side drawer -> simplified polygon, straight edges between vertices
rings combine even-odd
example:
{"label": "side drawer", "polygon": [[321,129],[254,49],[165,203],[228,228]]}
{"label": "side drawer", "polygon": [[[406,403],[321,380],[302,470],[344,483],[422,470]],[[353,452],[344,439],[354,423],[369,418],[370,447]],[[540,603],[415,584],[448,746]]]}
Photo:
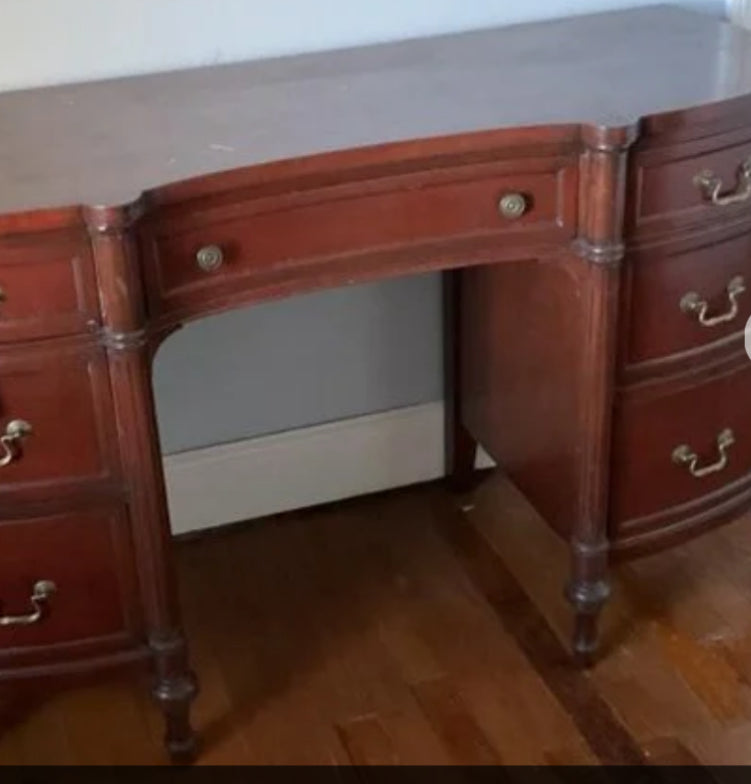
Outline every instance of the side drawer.
{"label": "side drawer", "polygon": [[85,234],[77,232],[62,232],[41,236],[0,237],[0,342],[32,339],[73,334],[88,331],[99,322],[96,284],[88,239]]}
{"label": "side drawer", "polygon": [[118,508],[88,509],[26,519],[8,519],[0,521],[0,666],[10,666],[48,657],[73,656],[126,647],[142,637],[142,624],[129,528],[125,511]]}
{"label": "side drawer", "polygon": [[627,259],[628,322],[625,337],[624,365],[634,365],[680,353],[699,350],[741,334],[751,313],[751,234],[747,233],[701,247],[685,250],[676,246],[663,246],[630,252]]}
{"label": "side drawer", "polygon": [[622,392],[616,408],[613,444],[613,485],[611,493],[611,517],[616,527],[616,538],[630,528],[637,528],[676,507],[705,501],[714,494],[722,495],[751,473],[751,363],[745,356],[743,362],[720,374],[700,383],[676,387],[662,383]]}
{"label": "side drawer", "polygon": [[494,247],[527,246],[575,236],[576,224],[578,167],[576,159],[533,160],[525,170],[523,161],[513,163],[520,172],[509,171],[510,162],[411,174],[297,191],[255,199],[239,196],[235,202],[174,205],[165,213],[155,212],[142,227],[152,312],[179,311],[235,292],[238,285],[267,287],[292,272],[299,278],[305,268],[330,284],[347,282],[375,264],[384,266],[400,254],[414,265],[417,258],[433,264],[445,256],[469,258],[475,253],[491,253]]}
{"label": "side drawer", "polygon": [[118,474],[117,439],[114,430],[110,384],[105,351],[96,345],[67,340],[32,348],[25,346],[0,351],[0,497],[9,500],[26,495],[37,500],[41,493],[57,495]]}
{"label": "side drawer", "polygon": [[665,147],[657,146],[635,151],[632,173],[636,194],[631,213],[632,229],[639,231],[669,231],[688,224],[746,217],[751,218],[751,128],[731,133]]}

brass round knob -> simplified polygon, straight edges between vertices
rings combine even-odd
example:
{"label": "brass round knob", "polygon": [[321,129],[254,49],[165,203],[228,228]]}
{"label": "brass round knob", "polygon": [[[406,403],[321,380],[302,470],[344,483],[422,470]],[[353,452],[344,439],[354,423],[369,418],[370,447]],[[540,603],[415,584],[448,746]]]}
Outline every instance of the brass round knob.
{"label": "brass round knob", "polygon": [[206,272],[211,272],[219,268],[224,260],[223,250],[218,245],[209,245],[201,248],[196,255],[196,260],[199,267]]}
{"label": "brass round knob", "polygon": [[527,201],[524,195],[520,193],[508,193],[500,199],[498,207],[500,213],[507,219],[517,219],[527,212]]}

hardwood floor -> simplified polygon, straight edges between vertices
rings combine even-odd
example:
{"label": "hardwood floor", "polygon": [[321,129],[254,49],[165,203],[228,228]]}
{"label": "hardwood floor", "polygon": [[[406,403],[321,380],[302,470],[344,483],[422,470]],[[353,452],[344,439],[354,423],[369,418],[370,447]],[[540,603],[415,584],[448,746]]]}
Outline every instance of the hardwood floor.
{"label": "hardwood floor", "polygon": [[[204,738],[200,763],[423,764],[751,763],[751,518],[746,518],[675,550],[616,568],[615,595],[604,614],[605,658],[589,673],[573,670],[565,656],[570,617],[561,589],[568,565],[566,548],[501,476],[492,475],[467,499],[455,499],[438,485],[429,485],[267,519],[179,544],[178,562],[194,663],[203,685],[195,709],[195,723]],[[0,755],[2,764],[80,763],[163,763],[160,719],[147,697],[142,676],[130,677],[46,696],[28,709],[28,695],[5,706]]]}

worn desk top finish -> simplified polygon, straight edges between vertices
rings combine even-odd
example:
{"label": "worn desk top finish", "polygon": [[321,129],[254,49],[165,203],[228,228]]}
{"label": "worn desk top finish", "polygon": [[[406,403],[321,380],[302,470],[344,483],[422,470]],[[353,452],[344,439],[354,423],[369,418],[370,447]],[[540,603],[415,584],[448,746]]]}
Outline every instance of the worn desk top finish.
{"label": "worn desk top finish", "polygon": [[696,13],[665,5],[338,51],[67,86],[12,92],[0,95],[0,213],[80,204],[116,205],[136,198],[143,190],[192,177],[270,161],[384,143],[502,128],[559,123],[627,124],[647,115],[734,98],[751,92],[751,39],[744,31]]}

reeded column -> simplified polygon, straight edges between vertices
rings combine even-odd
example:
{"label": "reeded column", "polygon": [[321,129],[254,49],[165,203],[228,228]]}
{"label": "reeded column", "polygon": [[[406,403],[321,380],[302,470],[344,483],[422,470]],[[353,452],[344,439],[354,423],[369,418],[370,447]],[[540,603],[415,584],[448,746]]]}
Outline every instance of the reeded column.
{"label": "reeded column", "polygon": [[615,379],[621,272],[621,263],[624,256],[623,225],[628,150],[638,135],[636,125],[617,128],[582,127],[582,136],[585,148],[581,159],[579,236],[574,248],[588,266],[583,278],[582,300],[585,314],[582,374],[585,378],[580,409],[582,441],[582,467],[578,503],[578,520],[571,540],[572,574],[565,593],[575,609],[573,652],[578,662],[586,666],[592,662],[598,643],[597,625],[599,614],[610,593],[608,574],[609,547],[608,532],[608,512],[611,436]]}
{"label": "reeded column", "polygon": [[151,359],[153,352],[147,325],[144,292],[137,246],[131,229],[138,213],[138,203],[125,208],[88,210],[86,214],[94,254],[103,324],[101,339],[107,350],[123,474],[129,506],[141,591],[155,670],[154,695],[166,718],[166,747],[174,760],[191,759],[195,751],[195,737],[189,722],[189,706],[197,691],[196,679],[188,667],[186,646],[181,627],[172,558],[171,538],[152,388]]}

